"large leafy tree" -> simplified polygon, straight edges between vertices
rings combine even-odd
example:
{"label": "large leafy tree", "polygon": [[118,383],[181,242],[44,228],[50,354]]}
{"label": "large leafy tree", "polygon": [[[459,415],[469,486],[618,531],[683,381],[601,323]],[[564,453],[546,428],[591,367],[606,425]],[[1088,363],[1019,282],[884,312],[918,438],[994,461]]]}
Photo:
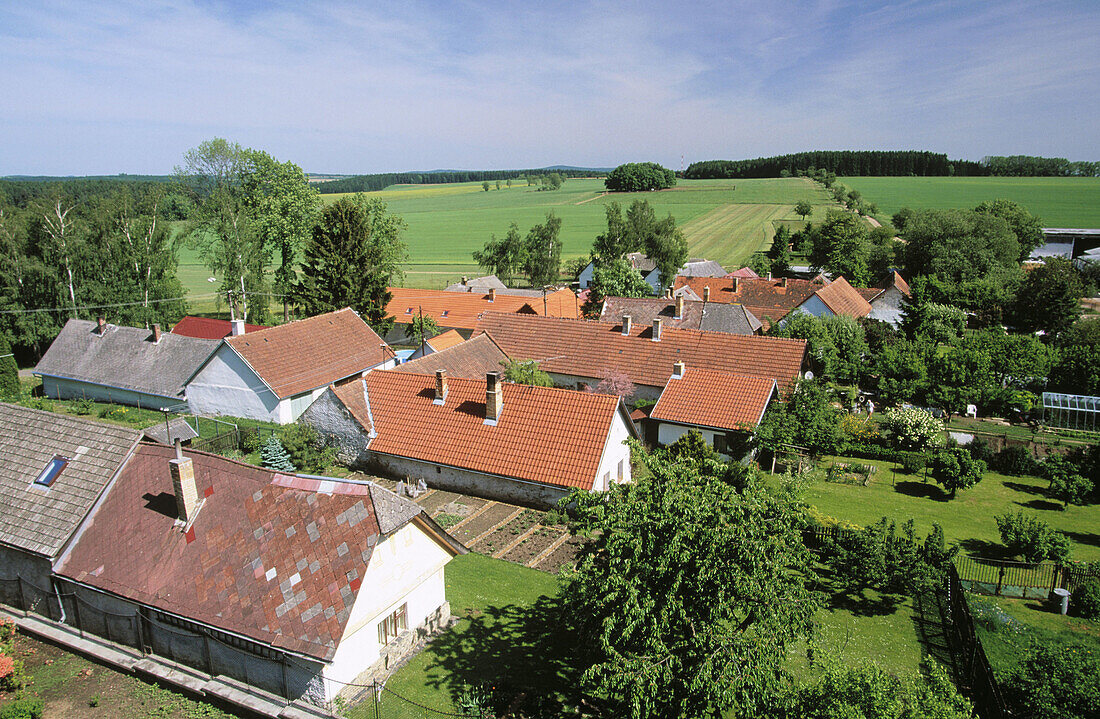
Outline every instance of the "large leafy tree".
{"label": "large leafy tree", "polygon": [[1022,716],[1047,716],[1068,719],[1094,719],[1100,706],[1100,656],[1087,644],[1059,644],[1052,646],[1036,641],[1029,646],[1017,666],[1005,679],[1002,685],[1006,696],[1020,711]]}
{"label": "large leafy tree", "polygon": [[901,340],[883,346],[877,355],[874,365],[874,371],[878,378],[878,393],[888,402],[912,402],[922,398],[928,390],[929,376],[929,363],[935,348],[927,342]]}
{"label": "large leafy tree", "polygon": [[1045,243],[1041,219],[1032,215],[1022,206],[1005,198],[983,202],[973,209],[977,212],[992,215],[1005,220],[1016,237],[1020,247],[1019,261],[1026,260],[1034,249]]}
{"label": "large leafy tree", "polygon": [[950,497],[954,499],[958,490],[969,488],[980,482],[986,469],[986,462],[974,458],[968,450],[956,447],[942,450],[934,455],[932,463],[932,476],[946,490],[950,492]]}
{"label": "large leafy tree", "polygon": [[652,288],[630,264],[627,260],[620,258],[608,261],[599,261],[595,266],[588,296],[583,307],[584,314],[589,317],[596,317],[600,314],[603,302],[606,297],[645,297],[652,294]]}
{"label": "large leafy tree", "polygon": [[785,683],[783,668],[789,648],[808,634],[818,599],[807,587],[813,569],[800,535],[801,514],[792,498],[767,490],[749,469],[721,464],[713,459],[671,458],[666,454],[649,455],[635,448],[649,475],[600,495],[577,491],[565,501],[573,503],[574,528],[591,533],[594,539],[581,552],[575,569],[563,576],[562,603],[580,633],[577,645],[584,691],[607,699],[616,717],[756,717],[764,714]]}
{"label": "large leafy tree", "polygon": [[1018,329],[1027,332],[1043,331],[1055,338],[1074,324],[1081,315],[1080,300],[1084,293],[1084,286],[1079,274],[1071,261],[1065,258],[1050,257],[1040,266],[1028,272],[1019,290],[1013,314],[1014,323]]}
{"label": "large leafy tree", "polygon": [[676,185],[676,177],[674,172],[656,163],[650,162],[641,163],[626,163],[617,167],[610,172],[605,180],[605,185],[609,191],[630,192],[637,192],[668,188]]}
{"label": "large leafy tree", "polygon": [[359,194],[349,197],[342,197],[323,209],[304,252],[301,279],[294,285],[292,297],[308,316],[350,306],[383,335],[393,323],[384,310],[392,295],[388,289],[401,274],[401,266],[407,256],[407,249],[400,236],[406,225],[401,218],[388,212],[384,202]]}
{"label": "large leafy tree", "polygon": [[646,239],[645,250],[648,257],[656,263],[662,285],[670,286],[679,270],[684,264],[687,259],[688,250],[686,241],[681,230],[676,227],[675,220],[671,214],[654,224],[653,233]]}
{"label": "large leafy tree", "polygon": [[593,252],[597,258],[608,261],[624,257],[626,253],[636,251],[641,246],[636,244],[637,238],[628,231],[628,221],[624,219],[621,205],[617,202],[611,202],[605,208],[607,230],[596,237],[593,243]]}
{"label": "large leafy tree", "polygon": [[844,439],[839,426],[840,411],[832,406],[824,386],[819,381],[801,381],[783,402],[771,405],[765,414],[757,430],[756,441],[763,447],[773,451],[787,445],[803,447],[816,454],[828,454],[838,452],[842,447]]}
{"label": "large leafy tree", "polygon": [[537,287],[548,285],[558,281],[560,277],[561,242],[559,237],[562,220],[549,211],[544,223],[536,225],[530,229],[525,240],[525,251],[526,273],[532,286]]}
{"label": "large leafy tree", "polygon": [[869,254],[870,248],[868,227],[860,218],[852,213],[835,210],[830,210],[824,223],[819,226],[814,238],[814,245],[810,260],[814,266],[825,270],[834,275],[843,275],[853,286],[865,286],[870,283]]}
{"label": "large leafy tree", "polygon": [[859,322],[850,316],[838,315],[819,317],[799,312],[785,318],[784,323],[773,326],[772,336],[806,339],[808,343],[808,353],[819,377],[846,383],[856,382],[863,370],[868,348],[864,329]]}
{"label": "large leafy tree", "polygon": [[491,235],[490,239],[482,249],[473,251],[473,259],[486,271],[496,275],[503,280],[514,282],[516,274],[524,270],[526,266],[525,254],[526,248],[517,224],[513,222],[503,238],[497,239],[495,235]]}
{"label": "large leafy tree", "polygon": [[548,373],[541,370],[536,360],[510,360],[503,364],[504,368],[504,378],[512,383],[543,387],[552,387],[553,383]]}

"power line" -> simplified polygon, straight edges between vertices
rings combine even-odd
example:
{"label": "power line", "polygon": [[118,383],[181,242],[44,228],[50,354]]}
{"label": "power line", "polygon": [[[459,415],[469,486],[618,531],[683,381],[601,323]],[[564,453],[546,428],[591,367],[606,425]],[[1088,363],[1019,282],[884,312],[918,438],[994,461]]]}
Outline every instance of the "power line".
{"label": "power line", "polygon": [[23,314],[41,312],[66,312],[76,310],[100,309],[135,306],[168,302],[172,302],[191,299],[200,299],[220,296],[220,292],[205,294],[140,301],[121,303],[114,303],[98,305],[71,306],[52,308],[12,309],[0,310],[0,314]]}

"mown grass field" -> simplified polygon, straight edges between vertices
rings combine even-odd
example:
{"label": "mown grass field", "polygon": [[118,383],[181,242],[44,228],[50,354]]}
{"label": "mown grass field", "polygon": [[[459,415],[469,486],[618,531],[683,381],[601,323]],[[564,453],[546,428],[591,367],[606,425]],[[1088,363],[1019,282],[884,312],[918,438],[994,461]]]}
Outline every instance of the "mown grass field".
{"label": "mown grass field", "polygon": [[1100,228],[1100,178],[1020,178],[998,177],[844,177],[837,180],[851,189],[859,190],[867,200],[878,203],[879,219],[885,221],[902,207],[921,208],[971,208],[984,201],[1003,198],[1017,202],[1039,217],[1045,227]]}

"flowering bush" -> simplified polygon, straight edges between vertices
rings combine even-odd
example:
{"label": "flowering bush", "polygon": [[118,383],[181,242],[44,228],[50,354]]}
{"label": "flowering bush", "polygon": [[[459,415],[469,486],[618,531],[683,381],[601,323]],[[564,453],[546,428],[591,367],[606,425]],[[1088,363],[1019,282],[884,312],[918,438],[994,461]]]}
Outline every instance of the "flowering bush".
{"label": "flowering bush", "polygon": [[22,688],[24,684],[23,662],[14,658],[8,654],[0,654],[0,690],[5,691],[15,691]]}
{"label": "flowering bush", "polygon": [[883,417],[882,426],[890,438],[892,444],[895,448],[910,451],[920,451],[938,446],[943,443],[942,433],[944,429],[943,421],[937,419],[928,411],[915,408],[888,410]]}
{"label": "flowering bush", "polygon": [[[0,645],[5,645],[12,640],[16,631],[16,625],[13,619],[7,618],[0,618]],[[2,651],[2,647],[0,647],[0,651]]]}
{"label": "flowering bush", "polygon": [[841,432],[850,444],[877,444],[881,442],[882,435],[877,424],[868,418],[863,418],[850,414],[841,416],[840,425]]}

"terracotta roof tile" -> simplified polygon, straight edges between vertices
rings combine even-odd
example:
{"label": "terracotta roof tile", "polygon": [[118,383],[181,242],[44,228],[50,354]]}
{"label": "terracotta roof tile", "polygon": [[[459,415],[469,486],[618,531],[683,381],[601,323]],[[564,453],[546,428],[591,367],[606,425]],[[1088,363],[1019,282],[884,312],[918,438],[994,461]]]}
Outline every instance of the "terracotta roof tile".
{"label": "terracotta roof tile", "polygon": [[843,277],[838,277],[829,284],[817,290],[815,294],[825,305],[837,315],[845,315],[857,318],[863,317],[871,312],[871,307],[868,301],[861,296]]}
{"label": "terracotta roof tile", "polygon": [[[323,659],[331,659],[342,636],[362,578],[381,533],[372,491],[378,488],[336,480],[315,488],[296,485],[301,479],[201,452],[183,450],[193,463],[199,497],[206,497],[187,536],[176,527],[176,509],[169,469],[173,448],[145,443],[138,448],[58,572],[76,581],[262,642]],[[402,515],[405,523],[420,511],[414,507]]]}
{"label": "terracotta roof tile", "polygon": [[435,371],[441,369],[445,370],[449,377],[460,377],[476,379],[484,378],[488,372],[502,370],[502,363],[507,361],[508,357],[492,340],[488,335],[479,335],[460,344],[398,366],[392,371],[409,373],[434,375]]}
{"label": "terracotta roof tile", "polygon": [[225,342],[242,357],[279,398],[285,398],[332,383],[379,365],[393,357],[393,352],[373,330],[350,307],[341,310],[238,336],[226,338]]}
{"label": "terracotta roof tile", "polygon": [[766,317],[773,321],[777,321],[802,303],[816,291],[822,288],[823,284],[808,280],[728,277],[722,278],[701,278],[677,277],[674,284],[674,294],[682,288],[687,288],[694,294],[696,299],[702,299],[705,294],[705,288],[709,288],[710,301],[718,303],[738,303],[744,305],[753,315],[762,320]]}
{"label": "terracotta roof tile", "polygon": [[[392,297],[386,308],[387,315],[394,318],[397,324],[407,324],[422,311],[425,316],[430,316],[441,327],[472,330],[476,327],[478,317],[482,312],[491,311],[543,315],[543,297],[514,296],[496,293],[491,301],[489,292],[470,292],[466,293],[394,287],[389,289]],[[580,304],[573,292],[565,288],[552,292],[548,292],[546,298],[546,311],[549,316],[578,317]]]}
{"label": "terracotta roof tile", "polygon": [[[184,316],[172,329],[170,333],[174,334],[203,339],[221,339],[232,335],[231,321],[227,320],[212,318],[192,316]],[[245,324],[245,333],[268,329],[263,325]]]}
{"label": "terracotta roof tile", "polygon": [[370,372],[363,380],[337,387],[333,392],[363,427],[369,430],[372,425],[376,435],[368,446],[371,451],[556,486],[592,489],[611,424],[621,406],[617,396],[529,386],[502,382],[503,401],[501,417],[495,426],[485,424],[486,379],[447,378],[447,394],[443,405],[434,404],[435,377],[387,371]]}
{"label": "terracotta roof tile", "polygon": [[536,359],[544,371],[601,380],[612,372],[624,372],[635,384],[663,388],[675,362],[684,361],[688,366],[774,378],[784,391],[793,384],[801,368],[806,352],[806,341],[671,328],[663,328],[661,342],[652,341],[652,326],[635,324],[629,336],[623,336],[620,325],[591,321],[494,313],[483,314],[476,331],[487,333],[512,359]]}
{"label": "terracotta roof tile", "polygon": [[687,299],[683,300],[682,317],[676,318],[676,300],[664,298],[640,298],[606,297],[599,320],[606,323],[620,324],[623,314],[629,314],[634,323],[649,324],[657,317],[661,317],[666,327],[725,332],[736,334],[754,334],[761,326],[760,321],[742,306],[715,302],[707,303]]}
{"label": "terracotta roof tile", "polygon": [[462,343],[465,339],[455,330],[449,330],[427,340],[427,343],[437,352],[450,348]]}
{"label": "terracotta roof tile", "polygon": [[653,419],[728,430],[755,428],[776,389],[776,383],[770,379],[688,367],[683,377],[671,376],[650,415]]}

